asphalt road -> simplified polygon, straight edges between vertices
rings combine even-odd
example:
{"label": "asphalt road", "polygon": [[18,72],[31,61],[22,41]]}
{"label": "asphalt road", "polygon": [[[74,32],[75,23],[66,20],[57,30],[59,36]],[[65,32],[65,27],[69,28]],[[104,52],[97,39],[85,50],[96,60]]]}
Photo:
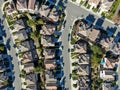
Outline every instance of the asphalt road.
{"label": "asphalt road", "polygon": [[67,5],[66,9],[67,15],[66,21],[65,28],[62,32],[62,37],[61,35],[62,43],[64,48],[63,49],[63,53],[62,51],[63,55],[64,69],[65,86],[65,88],[68,90],[72,90],[71,88],[72,84],[71,86],[71,79],[70,81],[69,76],[71,72],[70,67],[71,67],[70,62],[70,53],[68,52],[69,46],[68,35],[70,32],[70,27],[73,23],[74,20],[80,17],[81,17],[85,18],[93,24],[96,25],[96,26],[101,28],[105,30],[108,28],[115,28],[117,27],[116,33],[117,32],[120,30],[120,27],[119,27],[115,25],[114,24],[114,23],[97,14],[92,12],[92,11],[86,9],[82,6],[78,6],[73,4],[70,2],[68,2]]}
{"label": "asphalt road", "polygon": [[[14,90],[21,90],[21,80],[19,76],[20,75],[20,71],[18,63],[18,59],[16,55],[16,51],[14,47],[12,46],[14,46],[13,39],[11,37],[10,30],[9,30],[6,22],[4,19],[3,23],[4,27],[3,29],[4,29],[6,33],[6,37],[4,39],[4,43],[6,44],[10,38],[10,44],[9,42],[10,50],[8,52],[9,56],[10,54],[12,58],[13,70],[15,79],[13,84],[14,88]],[[3,18],[2,15],[3,17],[2,10],[0,10],[0,11],[0,18],[3,19]],[[1,0],[0,5],[1,8],[3,3],[4,3],[3,0]]]}

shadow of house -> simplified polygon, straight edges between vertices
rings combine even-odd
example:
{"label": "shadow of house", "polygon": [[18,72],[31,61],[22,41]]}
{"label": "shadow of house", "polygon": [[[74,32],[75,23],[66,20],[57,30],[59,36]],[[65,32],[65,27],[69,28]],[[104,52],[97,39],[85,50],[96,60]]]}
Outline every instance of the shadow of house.
{"label": "shadow of house", "polygon": [[115,38],[115,42],[120,42],[120,32],[118,32]]}
{"label": "shadow of house", "polygon": [[94,28],[99,29],[103,29],[102,25],[103,25],[105,18],[106,17],[102,17],[98,19],[95,24]]}
{"label": "shadow of house", "polygon": [[112,28],[114,27],[110,27],[108,26],[106,30],[107,34],[108,32],[108,37],[114,36],[115,33],[117,29],[117,27]]}
{"label": "shadow of house", "polygon": [[85,21],[86,20],[89,26],[91,26],[94,22],[95,20],[94,15],[90,14],[86,17]]}

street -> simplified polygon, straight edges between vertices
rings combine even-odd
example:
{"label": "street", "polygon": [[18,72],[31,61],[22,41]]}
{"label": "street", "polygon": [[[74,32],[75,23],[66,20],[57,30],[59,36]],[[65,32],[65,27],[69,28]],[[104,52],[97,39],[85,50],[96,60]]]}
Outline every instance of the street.
{"label": "street", "polygon": [[[8,29],[8,26],[5,20],[3,21],[4,28],[3,29],[5,30],[5,33],[6,33],[6,37],[4,37],[4,42],[5,44],[7,43],[8,44],[7,42],[8,42],[9,39],[10,39],[9,45],[11,46],[9,48],[10,48],[10,50],[8,50],[8,54],[11,55],[12,58],[12,64],[13,64],[13,72],[14,72],[14,77],[15,77],[15,79],[13,83],[13,86],[14,86],[14,90],[21,90],[20,68],[19,70],[18,59],[16,55],[16,51],[15,48],[13,47],[14,46],[13,39],[11,38],[10,30]],[[2,16],[3,16],[2,10],[0,10],[0,17],[3,20],[3,17]],[[2,7],[2,5],[4,2],[3,0],[1,0],[0,6]],[[11,38],[11,39],[10,38]]]}

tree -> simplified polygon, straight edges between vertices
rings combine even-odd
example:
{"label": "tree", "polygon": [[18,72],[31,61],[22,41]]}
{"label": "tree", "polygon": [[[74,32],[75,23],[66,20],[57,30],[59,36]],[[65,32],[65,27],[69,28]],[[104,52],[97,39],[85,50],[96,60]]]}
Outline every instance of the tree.
{"label": "tree", "polygon": [[38,41],[38,37],[36,36],[34,32],[31,32],[30,34],[30,38],[31,38],[36,41]]}
{"label": "tree", "polygon": [[38,74],[45,71],[44,70],[42,67],[36,67],[34,70],[35,73]]}
{"label": "tree", "polygon": [[4,51],[5,49],[3,45],[0,45],[0,51]]}
{"label": "tree", "polygon": [[43,25],[44,23],[42,19],[41,19],[37,21],[37,24]]}
{"label": "tree", "polygon": [[32,28],[33,32],[36,31],[36,24],[37,24],[35,20],[33,19],[29,19],[27,22],[28,26]]}
{"label": "tree", "polygon": [[76,88],[77,88],[77,84],[73,84],[73,87]]}

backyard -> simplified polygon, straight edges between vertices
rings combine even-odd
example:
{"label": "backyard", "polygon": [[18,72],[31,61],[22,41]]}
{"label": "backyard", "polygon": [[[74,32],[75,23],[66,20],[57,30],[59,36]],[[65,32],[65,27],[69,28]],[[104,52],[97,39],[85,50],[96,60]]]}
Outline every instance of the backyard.
{"label": "backyard", "polygon": [[[92,90],[101,90],[100,87],[101,89],[101,85],[102,81],[99,77],[100,65],[101,60],[104,54],[103,53],[103,49],[100,47],[96,45],[94,45],[90,47],[92,54],[91,60],[92,72],[91,71],[92,78],[92,85],[91,83],[92,86]],[[98,89],[96,89],[96,88],[97,88]]]}

